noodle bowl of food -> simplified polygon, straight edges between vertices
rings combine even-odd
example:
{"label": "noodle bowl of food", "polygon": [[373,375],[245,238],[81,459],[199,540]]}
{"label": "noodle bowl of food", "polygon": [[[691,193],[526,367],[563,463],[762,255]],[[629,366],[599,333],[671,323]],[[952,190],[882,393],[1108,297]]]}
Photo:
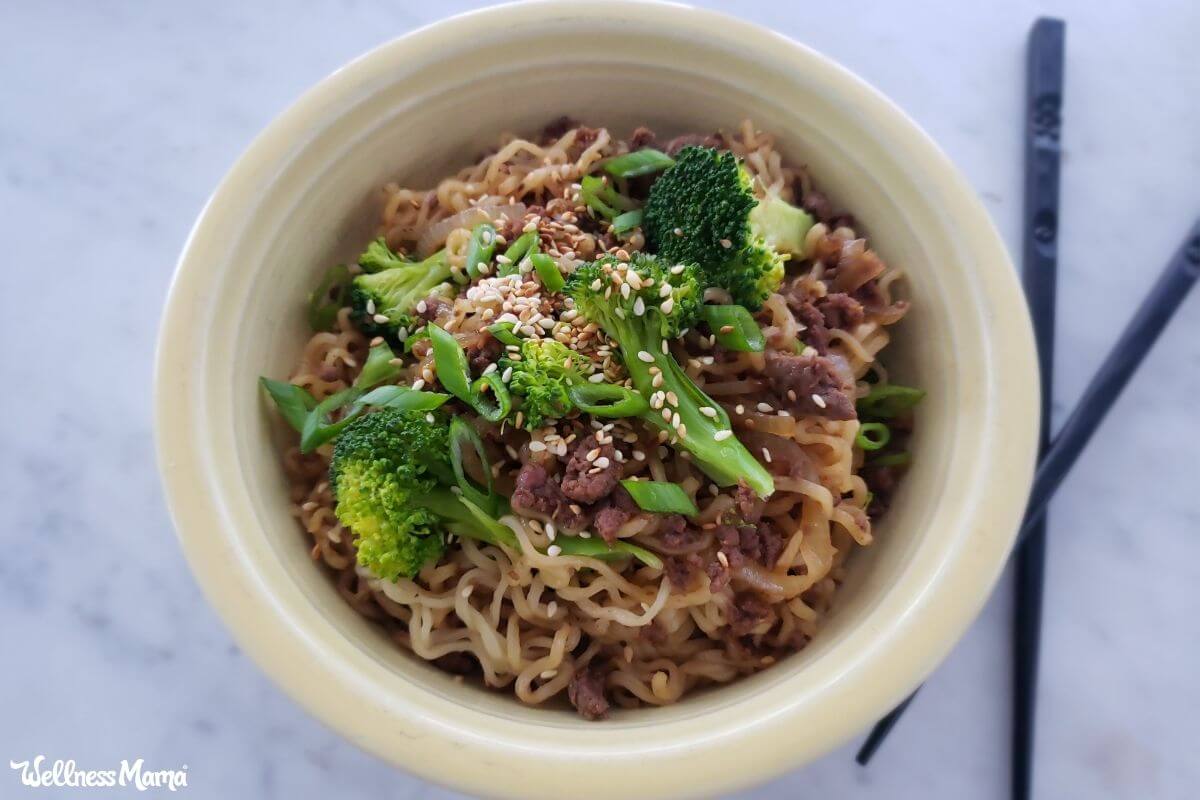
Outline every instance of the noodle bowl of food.
{"label": "noodle bowl of food", "polygon": [[915,687],[966,628],[996,579],[1016,529],[1034,458],[1038,390],[1027,315],[1002,244],[967,185],[917,127],[874,91],[820,55],[765,31],[705,11],[637,3],[515,5],[458,17],[383,46],[320,83],[259,137],[218,188],[185,247],[163,322],[157,379],[160,458],[173,514],[194,572],[242,645],[294,697],[356,743],[432,780],[489,796],[706,795],[758,781],[833,748]]}

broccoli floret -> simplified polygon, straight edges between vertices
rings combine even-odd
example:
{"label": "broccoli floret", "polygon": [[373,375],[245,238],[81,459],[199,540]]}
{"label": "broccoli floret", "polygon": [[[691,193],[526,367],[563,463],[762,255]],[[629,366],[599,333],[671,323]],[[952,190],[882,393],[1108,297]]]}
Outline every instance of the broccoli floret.
{"label": "broccoli floret", "polygon": [[381,238],[372,243],[360,258],[359,263],[368,271],[353,280],[350,296],[353,322],[367,336],[381,336],[396,345],[421,324],[413,315],[414,308],[423,299],[431,295],[452,297],[456,291],[450,282],[451,270],[446,251],[442,250],[420,262],[407,261],[392,253]]}
{"label": "broccoli floret", "polygon": [[806,212],[773,195],[760,201],[755,197],[751,177],[732,152],[694,146],[685,148],[676,156],[676,162],[653,184],[645,208],[643,224],[651,249],[671,263],[696,263],[701,271],[703,284],[727,289],[736,303],[756,310],[781,283],[788,253],[802,253],[805,235],[814,222]]}
{"label": "broccoli floret", "polygon": [[358,563],[380,578],[391,581],[416,575],[422,566],[440,557],[444,551],[446,530],[486,540],[495,538],[448,488],[455,480],[449,457],[449,418],[442,412],[408,411],[386,409],[357,418],[337,439],[330,468],[330,484],[337,500],[336,514],[340,522],[354,533]]}
{"label": "broccoli floret", "polygon": [[[617,344],[634,389],[650,401],[650,408],[641,415],[644,422],[669,434],[672,445],[689,452],[697,465],[719,485],[732,485],[743,479],[762,497],[770,495],[775,488],[771,476],[734,436],[727,413],[692,381],[669,352],[665,352],[667,340],[678,337],[697,320],[703,292],[695,265],[680,265],[639,252],[627,263],[609,256],[575,270],[565,289],[582,315],[599,324]],[[663,285],[672,287],[664,295]]]}
{"label": "broccoli floret", "polygon": [[550,339],[523,339],[520,346],[520,360],[514,360],[507,354],[498,362],[501,372],[512,370],[508,384],[509,390],[522,398],[520,407],[529,428],[541,427],[547,419],[561,418],[576,408],[569,395],[570,387],[585,382],[580,356],[558,341]]}
{"label": "broccoli floret", "polygon": [[580,199],[592,212],[594,216],[612,221],[624,212],[631,211],[637,207],[636,202],[618,192],[606,176],[588,175],[581,180]]}

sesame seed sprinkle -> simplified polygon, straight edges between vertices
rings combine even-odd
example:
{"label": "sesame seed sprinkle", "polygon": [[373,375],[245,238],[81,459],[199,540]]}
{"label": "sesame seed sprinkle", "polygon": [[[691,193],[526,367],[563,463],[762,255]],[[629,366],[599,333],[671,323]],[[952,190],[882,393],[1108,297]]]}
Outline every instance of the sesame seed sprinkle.
{"label": "sesame seed sprinkle", "polygon": [[733,436],[732,430],[722,430],[714,433],[714,439],[717,441],[723,441]]}
{"label": "sesame seed sprinkle", "polygon": [[710,418],[717,418],[718,413],[713,407],[703,406],[699,409],[701,413]]}
{"label": "sesame seed sprinkle", "polygon": [[811,395],[812,402],[820,408],[825,409],[827,406],[825,399],[818,394],[815,393]]}
{"label": "sesame seed sprinkle", "polygon": [[648,352],[643,350],[638,352],[638,359],[645,363],[654,363],[654,357]]}

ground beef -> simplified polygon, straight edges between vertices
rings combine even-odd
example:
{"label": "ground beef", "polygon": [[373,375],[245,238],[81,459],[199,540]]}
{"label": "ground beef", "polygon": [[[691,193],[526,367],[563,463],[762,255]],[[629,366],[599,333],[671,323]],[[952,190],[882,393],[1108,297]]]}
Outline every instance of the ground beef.
{"label": "ground beef", "polygon": [[463,652],[451,652],[433,660],[434,665],[443,670],[455,675],[467,675],[477,671],[479,667],[478,661],[472,656]]}
{"label": "ground beef", "polygon": [[650,129],[644,126],[640,126],[633,131],[630,140],[630,150],[637,150],[650,147],[654,147],[656,143],[656,134]]}
{"label": "ground beef", "polygon": [[738,636],[745,636],[766,619],[770,611],[769,605],[756,594],[749,592],[740,592],[735,594],[727,612],[727,620],[733,633]]}
{"label": "ground beef", "polygon": [[881,515],[886,511],[890,504],[892,496],[896,488],[902,467],[892,466],[885,466],[879,467],[865,466],[860,470],[860,474],[873,496],[868,508],[868,515],[873,518]]}
{"label": "ground beef", "polygon": [[730,568],[736,569],[749,560],[772,569],[782,552],[785,543],[784,538],[770,521],[761,521],[754,525],[743,525],[739,526],[723,525],[716,528],[716,536],[720,546],[719,551],[724,554]]}
{"label": "ground beef", "polygon": [[[574,449],[566,467],[566,473],[561,485],[563,494],[577,502],[590,504],[595,503],[611,494],[616,487],[621,473],[621,464],[615,459],[615,449],[611,442],[600,444],[594,433],[580,441]],[[587,458],[594,451],[598,451],[592,459]]]}
{"label": "ground beef", "polygon": [[845,293],[832,293],[818,300],[816,306],[823,318],[825,326],[832,329],[837,328],[848,330],[860,324],[864,318],[864,311],[862,303]]}
{"label": "ground beef", "polygon": [[466,344],[465,349],[469,364],[475,372],[481,372],[490,364],[495,362],[503,351],[503,344],[490,333],[485,327],[476,332],[472,340]]}
{"label": "ground beef", "polygon": [[719,593],[728,585],[730,577],[730,569],[723,564],[719,560],[715,559],[705,565],[705,572],[709,578],[710,582],[709,589],[714,594]]}
{"label": "ground beef", "polygon": [[[776,392],[782,397],[786,397],[794,404],[793,409],[799,414],[821,416],[835,420],[847,420],[857,418],[854,405],[830,360],[822,356],[797,356],[775,351],[767,351],[765,372]],[[820,398],[820,402],[814,400],[814,396]]]}
{"label": "ground beef", "polygon": [[722,133],[718,132],[707,135],[693,133],[683,134],[672,139],[665,145],[665,152],[669,155],[675,155],[684,148],[690,146],[700,146],[718,149],[727,149],[728,143]]}
{"label": "ground beef", "polygon": [[704,567],[703,558],[697,553],[689,553],[682,555],[675,555],[664,558],[664,570],[671,585],[682,591],[688,590],[693,584],[696,576]]}
{"label": "ground beef", "polygon": [[587,667],[575,673],[568,685],[568,698],[580,715],[589,720],[605,719],[611,706],[605,694],[605,677],[599,669],[592,667]]}
{"label": "ground beef", "polygon": [[551,143],[562,137],[565,133],[573,128],[578,127],[580,122],[568,116],[563,115],[548,123],[543,130],[541,140],[544,143]]}
{"label": "ground beef", "polygon": [[594,529],[609,545],[616,541],[616,535],[620,528],[635,516],[641,512],[631,496],[622,488],[618,486],[605,503],[595,513],[593,524]]}
{"label": "ground beef", "polygon": [[797,320],[804,328],[800,335],[803,342],[816,350],[819,355],[824,355],[828,353],[830,339],[825,316],[806,294],[798,298],[796,294],[785,295],[786,303],[793,312]]}
{"label": "ground beef", "polygon": [[[451,303],[444,298],[436,295],[432,295],[424,299],[424,311],[417,310],[417,316],[426,322],[433,322],[436,318],[449,311]],[[420,308],[420,304],[418,304],[418,309]]]}
{"label": "ground beef", "polygon": [[735,494],[735,505],[742,519],[750,523],[756,523],[761,517],[765,503],[749,486],[744,479],[739,479]]}
{"label": "ground beef", "polygon": [[522,466],[517,476],[511,500],[512,509],[529,515],[549,517],[557,524],[568,530],[580,530],[589,522],[589,515],[563,495],[561,488],[551,477],[543,465],[531,462]]}
{"label": "ground beef", "polygon": [[802,208],[809,213],[819,222],[828,222],[833,214],[832,206],[829,200],[821,191],[811,190],[803,196],[801,204]]}
{"label": "ground beef", "polygon": [[664,547],[673,551],[682,551],[692,549],[695,544],[701,537],[700,532],[688,526],[686,518],[677,514],[664,515],[660,522],[657,534]]}

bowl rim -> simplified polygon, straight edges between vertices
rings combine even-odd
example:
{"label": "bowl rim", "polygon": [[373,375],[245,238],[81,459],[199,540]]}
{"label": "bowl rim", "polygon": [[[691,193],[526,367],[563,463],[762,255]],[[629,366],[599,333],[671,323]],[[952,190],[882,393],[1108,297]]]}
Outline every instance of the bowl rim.
{"label": "bowl rim", "polygon": [[[250,657],[297,702],[355,744],[429,780],[479,794],[533,797],[558,794],[562,776],[590,766],[587,793],[605,797],[649,779],[659,752],[694,762],[718,757],[735,769],[706,783],[702,791],[725,791],[761,781],[830,750],[905,695],[936,666],[973,620],[997,580],[1014,538],[1031,479],[1036,449],[1039,389],[1030,322],[1021,290],[1004,245],[973,190],[928,135],[885,96],[828,57],[769,29],[718,12],[643,0],[550,0],[486,7],[438,21],[376,47],[317,83],[263,129],[230,169],[203,208],[184,245],[170,287],[159,334],[154,377],[157,454],[169,511],[192,571],[210,603]],[[343,649],[328,653],[310,671],[296,669],[300,659],[313,656],[318,646],[255,570],[254,555],[241,545],[246,533],[221,529],[221,498],[199,496],[213,465],[192,437],[191,424],[203,421],[203,400],[188,396],[177,376],[195,350],[189,322],[192,302],[207,280],[205,250],[214,234],[209,225],[217,209],[235,202],[251,177],[270,175],[283,159],[275,144],[283,132],[318,128],[331,99],[403,62],[407,51],[428,38],[451,32],[462,38],[501,22],[514,31],[546,15],[549,6],[558,20],[618,13],[653,28],[686,15],[690,25],[708,30],[718,40],[781,53],[835,81],[856,109],[877,124],[894,126],[906,139],[905,150],[958,210],[971,250],[986,254],[983,280],[994,304],[1010,313],[991,322],[1007,344],[995,363],[1024,390],[1009,386],[1008,428],[989,472],[1003,471],[1005,480],[982,500],[995,521],[990,534],[964,547],[961,538],[943,555],[945,570],[909,600],[907,612],[835,680],[841,697],[871,663],[890,662],[885,679],[863,691],[853,708],[839,709],[819,734],[800,729],[799,715],[765,714],[709,735],[672,730],[671,740],[613,749],[600,746],[607,734],[602,725],[589,738],[595,751],[566,748],[558,754],[528,747],[528,726],[516,725],[475,735],[450,718],[465,715],[460,707],[444,713],[408,702],[420,688],[396,681],[377,716],[363,717],[350,712],[363,696],[339,682],[320,682],[320,676],[364,674],[368,666]],[[917,612],[949,596],[957,601],[938,608],[936,624],[920,625]],[[454,776],[445,775],[439,757],[457,756]],[[791,737],[789,748],[765,746],[780,735]],[[556,763],[586,753],[592,763]],[[696,793],[700,788],[686,785],[671,793]],[[501,757],[510,769],[494,768]],[[733,760],[725,746],[737,745]]]}

